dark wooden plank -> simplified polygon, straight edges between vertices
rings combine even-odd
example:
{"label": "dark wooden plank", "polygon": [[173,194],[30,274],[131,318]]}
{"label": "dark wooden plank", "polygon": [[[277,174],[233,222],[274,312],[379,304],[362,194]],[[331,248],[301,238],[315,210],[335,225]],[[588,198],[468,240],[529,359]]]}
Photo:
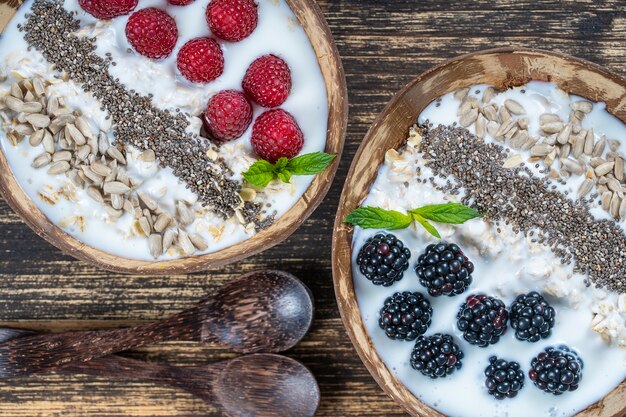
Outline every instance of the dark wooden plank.
{"label": "dark wooden plank", "polygon": [[[228,279],[257,268],[273,267],[287,270],[301,277],[311,288],[316,298],[317,319],[310,335],[289,354],[309,365],[318,378],[323,393],[319,416],[402,416],[402,411],[382,393],[360,362],[344,331],[334,299],[330,266],[330,240],[335,210],[350,161],[370,124],[395,92],[419,73],[448,58],[480,49],[512,45],[555,50],[582,57],[622,73],[626,60],[626,2],[621,0],[595,1],[525,0],[477,1],[407,0],[320,0],[344,61],[349,88],[350,120],[345,153],[335,182],[326,200],[306,223],[286,242],[259,255],[217,271],[170,277],[142,277],[111,274],[65,256],[32,233],[4,203],[0,203],[0,325],[13,324],[40,330],[82,329],[131,325],[166,316],[190,305]],[[52,375],[19,380],[0,381],[0,417],[69,416],[218,416],[216,411],[183,392],[141,383],[118,382],[104,379]],[[145,348],[131,354],[136,357],[188,365],[230,357],[223,349],[186,343],[171,343]]]}

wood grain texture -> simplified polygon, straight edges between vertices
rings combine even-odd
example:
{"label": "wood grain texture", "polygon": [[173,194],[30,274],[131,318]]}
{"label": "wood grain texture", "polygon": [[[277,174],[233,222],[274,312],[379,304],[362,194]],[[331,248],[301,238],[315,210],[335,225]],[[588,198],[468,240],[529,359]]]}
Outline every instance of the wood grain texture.
{"label": "wood grain texture", "polygon": [[[344,63],[349,89],[350,117],[345,150],[336,179],[325,201],[294,235],[278,246],[234,265],[204,273],[163,277],[119,275],[100,270],[64,255],[31,232],[3,202],[0,206],[0,326],[8,324],[40,330],[98,329],[140,324],[170,315],[197,302],[206,293],[243,272],[266,267],[284,269],[298,276],[313,290],[317,317],[310,335],[288,354],[306,364],[318,378],[322,396],[318,415],[322,417],[398,417],[406,415],[376,384],[356,354],[343,328],[335,302],[330,267],[332,224],[342,186],[352,157],[375,117],[398,90],[423,71],[454,56],[496,46],[522,46],[549,49],[568,53],[608,67],[622,75],[626,74],[626,1],[617,1],[477,0],[458,2],[438,0],[318,0],[332,31]],[[0,382],[0,417],[193,417],[220,416],[218,412],[185,392],[143,383],[122,383],[100,378],[52,375]],[[184,365],[200,364],[234,356],[224,349],[184,342],[145,348],[132,352],[132,356]]]}

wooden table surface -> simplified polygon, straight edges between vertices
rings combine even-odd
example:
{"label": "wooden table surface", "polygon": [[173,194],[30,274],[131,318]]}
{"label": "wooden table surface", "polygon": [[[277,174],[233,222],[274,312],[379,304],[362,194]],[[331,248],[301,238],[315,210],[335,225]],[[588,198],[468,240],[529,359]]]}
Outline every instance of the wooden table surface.
{"label": "wooden table surface", "polygon": [[[445,1],[439,0],[319,0],[320,5],[334,33],[347,75],[350,104],[350,119],[344,157],[334,184],[326,200],[308,221],[286,242],[264,253],[223,269],[190,275],[162,277],[125,276],[102,271],[64,255],[31,232],[4,202],[0,202],[0,324],[42,330],[91,329],[132,325],[164,317],[191,305],[223,283],[245,271],[269,267],[283,269],[296,274],[310,286],[316,298],[317,317],[311,332],[303,342],[287,354],[308,364],[318,379],[323,394],[318,416],[403,416],[402,410],[384,395],[361,363],[344,331],[333,293],[330,260],[330,245],[333,220],[342,185],[352,158],[370,123],[394,93],[419,73],[447,58],[460,54],[498,46],[522,46],[555,50],[591,60],[622,74],[626,73],[626,2],[617,0],[548,1],[514,0]],[[0,382],[0,416],[15,417],[55,416],[160,416],[218,416],[218,412],[186,393],[149,384],[121,382],[94,377],[50,375]],[[139,350],[131,354],[139,358],[189,365],[230,357],[230,353],[219,348],[191,343],[170,343]]]}

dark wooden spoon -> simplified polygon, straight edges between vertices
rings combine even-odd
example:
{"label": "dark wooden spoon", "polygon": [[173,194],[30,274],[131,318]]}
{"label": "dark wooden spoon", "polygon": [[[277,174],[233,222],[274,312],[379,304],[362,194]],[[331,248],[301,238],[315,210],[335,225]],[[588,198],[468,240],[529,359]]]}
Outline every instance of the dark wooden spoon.
{"label": "dark wooden spoon", "polygon": [[[95,359],[89,362],[79,362],[63,368],[61,372],[83,374],[127,380],[136,380],[170,385],[184,390],[217,407],[227,415],[234,417],[267,417],[271,416],[290,417],[306,417],[314,415],[320,400],[319,388],[314,377],[308,369],[298,361],[287,357],[271,354],[254,354],[197,367],[177,367],[127,358],[114,355]],[[0,328],[0,342],[32,335],[32,331]]]}
{"label": "dark wooden spoon", "polygon": [[214,296],[168,319],[132,328],[36,335],[12,339],[0,344],[0,378],[7,378],[51,370],[73,363],[85,362],[93,359],[147,344],[170,340],[212,342],[224,345],[239,353],[279,352],[289,349],[299,342],[309,330],[313,317],[313,298],[307,287],[293,275],[280,271],[265,270],[246,274],[221,288]]}

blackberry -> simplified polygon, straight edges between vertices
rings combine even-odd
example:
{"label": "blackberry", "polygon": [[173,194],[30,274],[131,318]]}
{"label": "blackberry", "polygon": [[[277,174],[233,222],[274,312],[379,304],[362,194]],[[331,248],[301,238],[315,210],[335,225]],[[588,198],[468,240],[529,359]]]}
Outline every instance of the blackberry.
{"label": "blackberry", "polygon": [[548,347],[531,361],[531,369],[528,374],[531,381],[540,389],[554,395],[560,395],[568,391],[573,391],[577,389],[582,377],[583,362],[579,356],[573,350],[566,346],[562,345],[557,347]]}
{"label": "blackberry", "polygon": [[385,300],[384,305],[380,311],[379,325],[391,339],[412,341],[426,332],[431,323],[431,319],[433,310],[429,301],[419,292],[397,292]]}
{"label": "blackberry", "polygon": [[390,286],[397,281],[401,280],[404,272],[408,269],[411,253],[409,249],[405,247],[402,241],[392,234],[379,233],[368,239],[359,252],[356,260],[362,274],[376,285]]}
{"label": "blackberry", "polygon": [[451,374],[462,367],[462,360],[464,354],[456,343],[451,335],[438,333],[428,337],[420,336],[417,340],[410,359],[411,366],[416,370],[433,379],[446,376]]}
{"label": "blackberry", "polygon": [[474,266],[464,254],[458,245],[445,242],[441,242],[427,246],[423,254],[419,256],[415,269],[420,282],[428,291],[431,296],[454,296],[463,293],[469,287],[472,282],[472,278],[471,274],[474,270]]}
{"label": "blackberry", "polygon": [[524,373],[520,368],[520,363],[513,361],[507,361],[493,356],[488,359],[490,363],[486,368],[484,373],[486,378],[485,384],[488,390],[489,394],[500,400],[507,398],[511,398],[515,397],[524,385],[524,381],[525,377]]}
{"label": "blackberry", "polygon": [[463,333],[464,339],[471,344],[481,347],[485,347],[498,342],[500,337],[506,332],[508,317],[508,313],[503,302],[497,298],[481,294],[468,296],[465,303],[461,307],[457,315],[457,326]]}
{"label": "blackberry", "polygon": [[515,335],[517,339],[534,343],[551,335],[551,330],[554,326],[555,322],[555,311],[539,293],[535,292],[531,292],[524,295],[519,295],[512,304],[510,310],[510,320],[511,326],[515,331]]}

